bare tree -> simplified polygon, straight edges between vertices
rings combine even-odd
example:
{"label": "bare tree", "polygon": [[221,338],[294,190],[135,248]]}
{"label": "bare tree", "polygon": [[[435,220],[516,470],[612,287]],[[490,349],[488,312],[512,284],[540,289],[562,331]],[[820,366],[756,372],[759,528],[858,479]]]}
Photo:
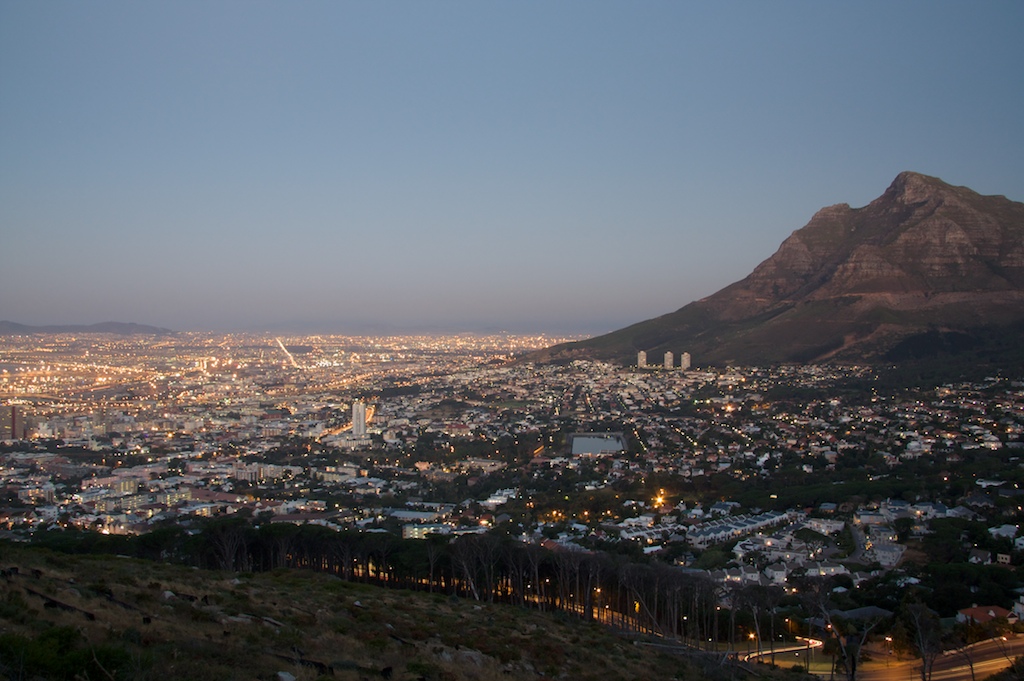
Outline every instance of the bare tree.
{"label": "bare tree", "polygon": [[855,681],[862,649],[871,631],[883,621],[883,616],[875,616],[859,620],[847,620],[833,613],[830,602],[832,579],[808,579],[802,591],[806,609],[821,620],[825,634],[829,637],[839,655],[837,662],[842,664],[847,681]]}
{"label": "bare tree", "polygon": [[204,534],[207,538],[213,550],[219,569],[231,571],[238,569],[246,563],[246,556],[242,555],[247,542],[246,534],[249,528],[247,522],[240,518],[218,518],[204,526]]}
{"label": "bare tree", "polygon": [[463,583],[475,600],[481,600],[477,582],[478,553],[471,537],[465,535],[452,543],[452,551],[453,565],[462,577]]}
{"label": "bare tree", "polygon": [[433,593],[436,583],[436,569],[444,551],[444,546],[447,541],[446,537],[444,542],[432,536],[426,537],[426,552],[429,569],[428,584],[428,588],[429,592]]}
{"label": "bare tree", "polygon": [[970,671],[972,681],[976,679],[974,666],[975,660],[973,645],[976,641],[971,628],[970,622],[955,626],[952,632],[944,638],[945,645],[966,663]]}
{"label": "bare tree", "polygon": [[941,653],[941,625],[937,614],[921,602],[912,602],[904,606],[903,614],[910,626],[912,640],[922,661],[920,672],[921,681],[930,681],[935,662]]}

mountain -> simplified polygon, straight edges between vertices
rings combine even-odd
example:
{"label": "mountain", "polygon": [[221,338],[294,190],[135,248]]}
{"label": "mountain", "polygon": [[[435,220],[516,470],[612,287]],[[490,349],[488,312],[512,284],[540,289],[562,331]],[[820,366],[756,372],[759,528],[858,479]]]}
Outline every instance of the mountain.
{"label": "mountain", "polygon": [[905,171],[875,200],[860,209],[841,204],[823,208],[746,278],[672,313],[588,340],[556,346],[533,357],[540,361],[565,361],[580,357],[632,363],[641,349],[656,363],[666,351],[691,353],[695,365],[760,364],[803,362],[891,363],[926,357],[948,357],[964,353],[998,362],[1005,352],[1020,358],[1019,340],[1024,339],[1024,204],[999,196],[982,196],[968,188],[951,186],[933,177]]}
{"label": "mountain", "polygon": [[162,335],[174,333],[173,331],[163,328],[132,323],[110,322],[105,322],[89,325],[68,325],[34,326],[25,325],[9,321],[0,321],[0,335],[22,335],[54,333],[96,334],[137,335]]}

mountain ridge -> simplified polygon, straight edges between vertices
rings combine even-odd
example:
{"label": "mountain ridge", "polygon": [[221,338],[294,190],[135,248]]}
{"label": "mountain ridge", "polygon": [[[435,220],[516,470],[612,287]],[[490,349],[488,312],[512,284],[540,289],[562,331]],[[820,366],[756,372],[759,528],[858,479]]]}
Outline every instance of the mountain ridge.
{"label": "mountain ridge", "polygon": [[54,325],[38,326],[26,325],[6,320],[0,320],[0,335],[24,335],[54,333],[76,333],[83,334],[88,333],[126,335],[163,335],[172,334],[175,332],[165,328],[139,324],[108,321],[89,325]]}
{"label": "mountain ridge", "polygon": [[556,346],[533,356],[538,361],[563,361],[584,357],[632,364],[639,349],[655,359],[663,352],[690,352],[699,365],[750,364],[835,361],[876,363],[892,361],[886,354],[910,336],[935,332],[972,334],[974,330],[1012,325],[1024,319],[1024,205],[1001,196],[983,196],[966,187],[952,186],[935,177],[907,171],[899,174],[882,195],[860,209],[841,202],[818,210],[807,224],[787,237],[776,251],[745,278],[675,311],[589,340]]}

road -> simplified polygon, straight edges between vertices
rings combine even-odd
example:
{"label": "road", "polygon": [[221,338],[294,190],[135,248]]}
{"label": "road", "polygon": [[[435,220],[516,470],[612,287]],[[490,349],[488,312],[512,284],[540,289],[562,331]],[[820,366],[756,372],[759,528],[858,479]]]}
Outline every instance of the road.
{"label": "road", "polygon": [[[936,661],[931,676],[931,681],[970,681],[984,678],[1010,666],[1015,656],[1024,655],[1024,636],[1011,636],[1007,640],[993,639],[973,645],[964,654],[953,652],[940,656]],[[921,660],[916,659],[908,661],[891,663],[887,666],[882,666],[882,662],[877,660],[864,665],[857,675],[858,681],[916,681],[920,679]],[[973,677],[969,660],[973,661]]]}
{"label": "road", "polygon": [[864,564],[871,562],[866,555],[866,538],[862,529],[852,522],[848,522],[847,525],[851,530],[852,535],[855,541],[856,546],[855,551],[844,561],[849,562]]}

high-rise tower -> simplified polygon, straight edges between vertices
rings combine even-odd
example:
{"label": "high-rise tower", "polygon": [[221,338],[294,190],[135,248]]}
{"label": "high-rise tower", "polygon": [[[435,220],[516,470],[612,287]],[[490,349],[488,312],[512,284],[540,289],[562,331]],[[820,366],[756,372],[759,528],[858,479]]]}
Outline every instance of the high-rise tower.
{"label": "high-rise tower", "polygon": [[352,434],[354,437],[361,438],[366,436],[366,405],[362,400],[356,400],[352,406]]}

